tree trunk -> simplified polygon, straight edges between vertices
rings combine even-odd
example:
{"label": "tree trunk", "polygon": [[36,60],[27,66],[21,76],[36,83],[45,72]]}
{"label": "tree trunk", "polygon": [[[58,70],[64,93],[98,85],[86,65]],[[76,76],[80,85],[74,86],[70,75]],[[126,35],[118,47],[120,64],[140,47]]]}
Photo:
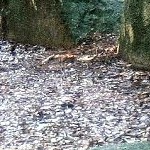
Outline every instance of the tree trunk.
{"label": "tree trunk", "polygon": [[7,12],[8,0],[0,0],[0,37],[4,39],[6,38],[7,34]]}
{"label": "tree trunk", "polygon": [[71,45],[73,44],[69,30],[69,29],[66,25],[62,20],[60,16],[61,14],[61,4],[59,0],[9,0],[9,12],[7,21],[8,23],[8,35],[7,33],[8,39],[12,39],[19,42],[26,43],[35,44],[39,44],[48,46],[63,47],[67,48],[72,46]]}
{"label": "tree trunk", "polygon": [[132,63],[134,68],[136,68],[150,70],[150,4],[148,0],[125,0],[125,4],[124,13],[123,22],[121,30],[120,39],[120,53],[122,57]]}

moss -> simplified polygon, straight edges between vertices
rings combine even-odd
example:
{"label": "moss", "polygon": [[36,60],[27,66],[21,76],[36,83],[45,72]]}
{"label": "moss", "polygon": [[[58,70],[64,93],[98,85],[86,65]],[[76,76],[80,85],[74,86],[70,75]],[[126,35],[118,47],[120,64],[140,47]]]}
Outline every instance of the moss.
{"label": "moss", "polygon": [[134,142],[136,143],[131,143],[121,144],[115,145],[117,144],[111,145],[113,144],[110,145],[99,147],[91,149],[94,150],[149,150],[150,148],[150,142]]}
{"label": "moss", "polygon": [[146,0],[145,1],[141,0],[137,1],[131,0],[127,0],[125,4],[124,20],[123,25],[121,30],[120,39],[120,55],[125,59],[132,63],[134,68],[136,68],[150,70],[150,25],[150,19],[145,19],[149,16],[144,14],[149,14],[148,8],[147,7],[149,6],[149,10],[150,8],[150,4],[145,7],[145,4]]}
{"label": "moss", "polygon": [[73,43],[72,39],[71,38],[70,32],[66,25],[62,21],[60,17],[60,14],[61,6],[59,1],[53,0],[50,2],[47,0],[42,1],[38,0],[35,1],[31,0],[10,0],[9,6],[9,10],[8,29],[9,30],[8,37],[9,39],[13,39],[20,42],[25,43],[36,44],[40,44],[49,46],[62,47],[70,47]]}

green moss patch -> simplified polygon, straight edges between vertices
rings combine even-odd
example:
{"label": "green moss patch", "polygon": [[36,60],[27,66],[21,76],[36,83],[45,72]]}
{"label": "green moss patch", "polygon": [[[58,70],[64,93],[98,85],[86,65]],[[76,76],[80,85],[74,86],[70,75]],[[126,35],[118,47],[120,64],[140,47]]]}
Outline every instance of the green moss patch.
{"label": "green moss patch", "polygon": [[150,150],[150,142],[137,142],[135,143],[131,143],[133,144],[129,143],[116,145],[109,145],[101,147],[97,147],[90,150]]}

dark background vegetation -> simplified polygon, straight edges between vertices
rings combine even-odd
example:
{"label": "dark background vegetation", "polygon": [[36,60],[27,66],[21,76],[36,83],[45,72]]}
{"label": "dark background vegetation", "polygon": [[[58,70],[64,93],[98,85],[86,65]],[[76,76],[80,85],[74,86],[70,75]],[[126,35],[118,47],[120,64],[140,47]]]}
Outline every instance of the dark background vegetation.
{"label": "dark background vegetation", "polygon": [[[72,36],[73,40],[77,43],[79,40],[86,37],[94,32],[109,33],[118,33],[119,29],[119,26],[121,22],[121,17],[123,10],[124,0],[63,0],[59,1],[59,4],[61,4],[62,8],[61,10],[59,5],[57,0],[55,1],[51,1],[53,2],[50,7],[54,8],[59,7],[59,13],[62,20],[66,25],[68,28],[69,26]],[[19,23],[20,26],[21,23],[24,29],[24,24],[29,25],[31,24],[31,27],[28,27],[27,30],[33,27],[34,26],[30,23],[24,23],[26,20],[32,22],[35,11],[36,10],[28,10],[20,7],[24,6],[25,1],[17,1],[9,0],[10,3],[9,8],[5,9],[5,12],[0,6],[0,17],[3,16],[7,15],[13,16],[8,20],[12,22],[17,21],[17,25],[15,23],[15,28],[16,28]],[[24,32],[25,35],[28,31],[23,30],[22,28],[18,28],[17,31],[20,29],[20,33]],[[28,15],[23,12],[24,11],[30,12],[31,16],[26,16]],[[57,13],[55,12],[51,12],[56,9],[52,9],[50,13],[55,14]],[[1,6],[5,3],[1,1]],[[35,1],[37,5],[38,4],[40,3]],[[31,34],[32,32],[31,31],[27,34]],[[36,35],[36,33],[34,30],[34,34]],[[46,36],[46,33],[42,34]],[[38,13],[40,13],[39,10],[38,8]],[[3,14],[1,13],[5,13],[5,15]],[[12,21],[10,20],[12,19],[14,20]],[[4,23],[6,27],[6,23]],[[11,22],[11,26],[13,26],[12,24]],[[36,6],[39,8],[41,7]],[[37,28],[41,28],[41,25],[40,27]],[[10,13],[11,11],[12,15]],[[40,38],[40,36],[37,37]]]}
{"label": "dark background vegetation", "polygon": [[115,32],[113,33],[118,33],[119,26],[121,22],[121,17],[123,10],[123,6],[124,0],[62,0],[62,4],[63,8],[62,17],[69,26],[71,30],[73,37],[76,42],[78,42],[78,40],[85,37],[90,34],[94,32],[109,33]]}

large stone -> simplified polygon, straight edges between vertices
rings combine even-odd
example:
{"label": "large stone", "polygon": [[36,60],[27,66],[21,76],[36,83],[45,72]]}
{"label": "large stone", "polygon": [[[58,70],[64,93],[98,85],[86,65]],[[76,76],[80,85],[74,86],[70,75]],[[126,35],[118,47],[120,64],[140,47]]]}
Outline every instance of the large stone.
{"label": "large stone", "polygon": [[69,47],[73,44],[71,38],[70,33],[68,28],[65,24],[60,16],[61,14],[61,5],[60,1],[54,0],[49,1],[47,0],[35,0],[37,1],[31,0],[10,0],[8,5],[7,8],[7,22],[8,28],[7,26],[8,33],[7,35],[9,39],[12,39],[19,42],[26,43],[35,44],[39,44],[48,46],[65,47]]}
{"label": "large stone", "polygon": [[134,68],[136,68],[150,70],[150,25],[150,5],[148,0],[141,0],[137,1],[131,0],[126,0],[125,3],[124,15],[122,29],[121,27],[120,44],[120,52],[121,56],[133,64]]}

